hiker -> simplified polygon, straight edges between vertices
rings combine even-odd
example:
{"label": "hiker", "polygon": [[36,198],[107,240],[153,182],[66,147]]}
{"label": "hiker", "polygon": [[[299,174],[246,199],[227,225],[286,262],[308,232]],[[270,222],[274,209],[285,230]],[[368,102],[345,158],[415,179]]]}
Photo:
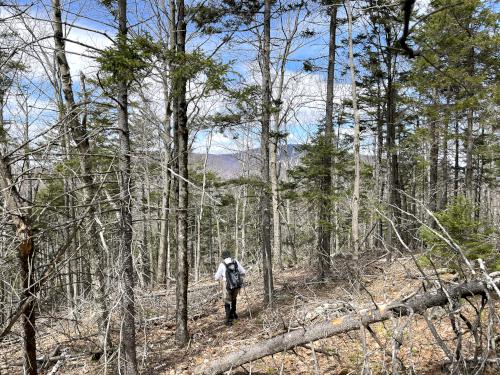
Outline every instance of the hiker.
{"label": "hiker", "polygon": [[243,276],[246,272],[239,262],[231,257],[231,253],[226,250],[222,252],[222,257],[223,261],[220,263],[216,273],[215,274],[215,280],[222,280],[221,284],[225,310],[226,317],[225,324],[228,326],[232,325],[232,321],[239,318],[236,312],[237,296],[243,284]]}

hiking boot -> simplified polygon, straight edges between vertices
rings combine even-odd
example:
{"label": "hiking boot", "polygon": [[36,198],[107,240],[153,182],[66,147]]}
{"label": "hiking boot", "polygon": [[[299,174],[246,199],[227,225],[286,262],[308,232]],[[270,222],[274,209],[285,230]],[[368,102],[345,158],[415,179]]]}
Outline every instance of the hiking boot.
{"label": "hiking boot", "polygon": [[236,312],[236,300],[233,300],[231,304],[230,317],[235,320],[238,319],[238,316]]}
{"label": "hiking boot", "polygon": [[230,326],[232,325],[232,321],[231,306],[230,304],[225,304],[225,313],[226,317],[225,324],[226,326]]}

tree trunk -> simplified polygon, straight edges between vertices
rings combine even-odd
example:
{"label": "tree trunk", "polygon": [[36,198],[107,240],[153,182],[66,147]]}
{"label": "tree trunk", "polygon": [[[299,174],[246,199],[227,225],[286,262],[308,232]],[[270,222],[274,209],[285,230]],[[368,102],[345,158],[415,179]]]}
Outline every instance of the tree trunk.
{"label": "tree trunk", "polygon": [[[437,192],[438,180],[438,165],[439,143],[437,127],[437,122],[438,114],[436,113],[429,117],[429,127],[430,147],[429,158],[430,162],[429,183],[429,209],[433,212],[437,211],[437,206],[438,196]],[[435,226],[435,222],[433,219],[431,225]],[[437,108],[437,104],[436,102],[435,108]],[[436,98],[433,100],[437,100]]]}
{"label": "tree trunk", "polygon": [[[399,200],[398,199],[399,194],[398,191],[398,159],[395,140],[396,138],[396,132],[393,117],[392,115],[388,123],[387,140],[387,144],[389,164],[389,177],[388,181],[389,193],[389,201],[391,216],[395,223],[399,223],[399,213],[397,210]],[[395,239],[392,227],[388,227],[388,235],[387,242],[391,247],[395,244],[393,239]],[[389,105],[392,109],[394,105],[393,98],[393,94],[390,94]],[[394,92],[391,85],[390,91]],[[389,112],[393,112],[391,108]]]}
{"label": "tree trunk", "polygon": [[[35,310],[36,300],[30,296],[34,295],[34,266],[33,262],[34,250],[34,244],[30,219],[25,213],[21,197],[14,183],[14,179],[12,175],[8,158],[0,152],[0,175],[1,179],[0,184],[4,196],[6,207],[17,229],[16,235],[17,239],[17,252],[20,269],[20,275],[22,288],[21,299],[29,301],[24,307],[22,313],[23,340],[24,358],[24,373],[28,375],[37,375],[36,352],[36,331]],[[3,94],[0,93],[0,113],[2,112],[3,106]],[[4,128],[3,119],[0,114],[0,132],[3,132]]]}
{"label": "tree trunk", "polygon": [[[168,228],[169,224],[170,192],[170,175],[167,169],[169,166],[168,158],[164,155],[162,164],[163,176],[163,185],[160,220],[160,235],[159,242],[156,281],[161,287],[167,283],[167,278],[170,277],[169,267],[167,267],[167,263],[169,264],[167,257],[169,242],[169,235]],[[165,150],[163,154],[169,153],[169,150]]]}
{"label": "tree trunk", "polygon": [[[85,111],[81,121],[78,116],[79,111],[74,98],[70,68],[66,57],[64,36],[62,27],[61,6],[59,0],[53,0],[54,22],[54,41],[56,56],[56,61],[58,66],[66,108],[65,116],[68,122],[71,135],[78,151],[83,189],[83,203],[89,210],[86,226],[88,235],[88,241],[91,252],[90,263],[92,283],[92,296],[96,303],[98,322],[98,332],[101,349],[105,351],[112,344],[107,334],[107,329],[109,313],[107,307],[105,291],[105,264],[106,256],[104,250],[100,248],[97,236],[94,234],[98,232],[97,226],[98,214],[93,201],[97,198],[97,192],[94,182],[92,164],[90,155],[91,151],[89,136],[86,125],[87,116]],[[82,73],[82,89],[86,99],[85,86],[85,78]]]}
{"label": "tree trunk", "polygon": [[282,236],[280,215],[279,208],[278,177],[278,147],[279,141],[278,137],[279,127],[279,112],[276,111],[273,131],[274,135],[271,140],[269,145],[270,161],[270,179],[271,185],[272,207],[273,236],[272,253],[277,259],[278,268],[283,270],[282,253],[282,242],[281,238]]}
{"label": "tree trunk", "polygon": [[[172,170],[171,175],[171,195],[171,209],[174,214],[174,224],[168,229],[171,240],[176,240],[171,244],[167,244],[167,272],[174,267],[174,277],[177,273],[177,264],[172,265],[172,252],[177,254],[178,244],[178,227],[177,223],[178,219],[179,189],[179,135],[178,125],[179,121],[179,111],[178,90],[176,85],[178,85],[177,80],[171,80],[171,95],[172,115],[171,117],[173,140],[171,166]],[[178,25],[176,0],[169,0],[170,11],[169,20],[169,24],[171,36],[171,44],[174,55],[178,51],[177,40],[178,36],[177,33]],[[176,68],[176,65],[172,64],[170,68],[173,73]],[[169,281],[167,278],[167,286]],[[174,258],[177,262],[177,257]]]}
{"label": "tree trunk", "polygon": [[473,197],[473,156],[472,158],[473,150],[473,145],[474,141],[473,132],[473,109],[469,108],[467,111],[467,120],[466,143],[466,155],[465,178],[465,193],[468,198],[472,201]]}
{"label": "tree trunk", "polygon": [[[284,203],[284,222],[286,230],[285,241],[285,246],[287,258],[287,266],[293,265],[297,263],[297,256],[295,248],[293,241],[293,227],[292,220],[291,203],[289,198],[285,198]],[[290,178],[288,172],[292,167],[290,161],[289,151],[289,146],[285,138],[285,146],[284,144],[286,165],[284,169],[283,178],[285,184],[290,183]]]}
{"label": "tree trunk", "polygon": [[[486,296],[487,288],[483,281],[473,281],[452,287],[446,292],[439,290],[414,297],[404,302],[397,302],[387,305],[379,306],[379,308],[362,310],[358,312],[343,316],[334,320],[309,326],[276,336],[232,353],[222,358],[196,368],[194,374],[220,374],[230,369],[234,369],[246,363],[260,358],[291,349],[295,347],[332,336],[356,330],[371,324],[416,313],[421,315],[429,308],[448,304],[452,300],[479,295]],[[496,286],[500,286],[500,279],[495,279]]]}
{"label": "tree trunk", "polygon": [[[399,195],[398,190],[399,186],[398,175],[398,155],[396,141],[397,137],[396,132],[396,102],[397,90],[394,81],[394,76],[393,71],[397,57],[391,48],[387,48],[387,54],[385,57],[387,73],[386,100],[386,120],[387,124],[386,145],[387,155],[389,167],[388,185],[389,201],[389,210],[391,218],[397,227],[399,223],[399,213],[397,207],[399,207]],[[388,231],[387,242],[390,250],[395,244],[394,229],[389,225]],[[386,31],[385,37],[389,44],[393,39],[393,30],[389,27]]]}
{"label": "tree trunk", "polygon": [[[77,305],[78,291],[76,279],[77,277],[77,273],[73,276],[71,254],[67,253],[65,261],[66,263],[66,278],[67,298],[72,308]],[[65,204],[67,208],[67,215],[73,222],[75,219],[75,201],[70,193],[73,188],[72,182],[70,178],[64,178],[63,187]],[[65,159],[68,163],[70,159],[70,148],[67,127],[63,126],[63,133],[62,137],[63,147],[65,154]],[[66,125],[64,121],[62,121],[63,114],[60,110],[59,115],[59,120],[61,124]],[[70,228],[67,228],[65,232],[67,237],[69,238]],[[63,106],[62,100],[57,102],[60,107]]]}
{"label": "tree trunk", "polygon": [[442,144],[443,155],[441,164],[442,184],[442,189],[440,202],[438,208],[439,210],[443,210],[446,208],[448,201],[448,184],[449,180],[448,171],[448,132],[450,115],[449,114],[449,99],[447,99],[446,113],[444,117]]}
{"label": "tree trunk", "polygon": [[454,159],[454,197],[456,198],[458,194],[459,182],[459,168],[460,170],[459,161],[459,147],[460,143],[459,140],[460,136],[459,129],[459,123],[458,114],[456,114],[455,125],[454,144],[455,142]]}
{"label": "tree trunk", "polygon": [[34,294],[34,264],[33,260],[34,252],[34,243],[32,233],[32,228],[29,215],[24,205],[18,189],[15,185],[15,180],[12,174],[10,159],[4,153],[4,148],[6,152],[6,144],[3,111],[5,93],[3,87],[0,87],[0,143],[1,147],[0,152],[0,187],[4,197],[6,210],[9,214],[17,229],[16,233],[17,253],[19,265],[22,290],[21,295],[22,300],[29,301],[23,306],[22,314],[24,369],[24,373],[28,375],[37,375],[36,352],[36,325],[35,308],[36,302],[35,298],[31,298]]}
{"label": "tree trunk", "polygon": [[332,230],[331,218],[332,220],[332,189],[335,180],[334,173],[333,153],[335,142],[333,126],[333,106],[334,94],[336,38],[337,22],[337,5],[332,5],[329,11],[330,16],[329,27],[329,45],[327,75],[327,87],[325,109],[324,151],[323,160],[324,173],[321,177],[321,191],[322,196],[319,201],[318,234],[318,247],[319,279],[325,279],[330,270],[330,255],[332,252],[331,246]]}
{"label": "tree trunk", "polygon": [[[467,126],[466,135],[466,154],[465,177],[465,196],[472,202],[474,202],[474,184],[473,179],[474,175],[473,166],[474,134],[474,109],[470,103],[466,111]],[[468,52],[467,61],[467,69],[470,77],[475,77],[475,67],[476,53],[473,47],[471,47]],[[473,24],[469,22],[464,25],[469,35],[472,35]],[[475,93],[469,92],[468,96],[473,96]]]}
{"label": "tree trunk", "polygon": [[[206,187],[207,165],[212,139],[212,131],[210,131],[207,142],[207,147],[203,165],[202,192],[201,191],[200,206],[199,213],[196,220],[196,238],[195,265],[194,270],[195,278],[195,282],[199,281],[200,276],[201,258],[201,230],[203,218],[204,210],[204,200],[206,192]],[[235,239],[236,245],[238,241],[237,234]],[[237,226],[237,220],[236,222],[236,228]],[[237,216],[237,209],[236,214]]]}
{"label": "tree trunk", "polygon": [[140,270],[143,284],[142,286],[143,288],[150,284],[151,280],[151,276],[149,260],[148,253],[149,243],[148,212],[148,199],[146,195],[147,193],[145,188],[144,183],[149,187],[147,174],[148,176],[149,172],[147,166],[145,172],[146,175],[143,182],[141,184],[141,217],[142,221],[141,230],[142,239],[140,248],[141,266]]}
{"label": "tree trunk", "polygon": [[[177,234],[178,238],[177,249],[177,272],[176,295],[176,329],[175,338],[178,345],[182,346],[186,345],[189,339],[187,323],[187,296],[189,267],[188,262],[188,155],[187,103],[186,98],[186,80],[182,76],[175,79],[174,87],[174,94],[178,109],[177,126],[178,153],[179,171],[179,187],[177,213]],[[177,0],[176,8],[177,14],[177,25],[176,29],[177,37],[177,42],[176,49],[178,54],[185,54],[186,32],[186,28],[184,0]]]}
{"label": "tree trunk", "polygon": [[208,243],[207,248],[208,246],[209,261],[210,269],[211,269],[215,268],[216,264],[214,263],[216,262],[215,257],[213,253],[213,228],[212,221],[213,213],[213,209],[209,205],[208,210],[208,226],[209,228],[208,233],[208,237],[207,241]]}
{"label": "tree trunk", "polygon": [[352,209],[352,218],[351,229],[353,245],[353,252],[352,256],[354,265],[358,263],[359,253],[359,221],[358,217],[359,211],[360,181],[360,132],[359,115],[357,102],[356,79],[354,63],[353,43],[352,34],[353,23],[352,16],[352,7],[351,0],[349,0],[344,3],[345,4],[348,20],[349,61],[350,72],[351,76],[352,99],[352,104],[354,119],[354,171],[355,173],[353,186]]}
{"label": "tree trunk", "polygon": [[265,0],[264,9],[264,28],[263,32],[262,61],[262,116],[261,123],[262,127],[261,134],[261,176],[263,184],[263,188],[260,199],[262,248],[264,292],[264,304],[271,304],[273,299],[273,288],[272,257],[270,231],[271,223],[269,191],[270,177],[269,164],[270,116],[271,112],[270,59],[270,38],[271,0]]}
{"label": "tree trunk", "polygon": [[[479,168],[477,175],[476,181],[474,189],[475,193],[475,197],[474,199],[475,205],[474,216],[476,220],[479,220],[481,212],[482,189],[483,187],[484,168],[485,160],[484,154],[478,154],[478,159],[477,161]],[[483,123],[481,126],[481,139],[485,140],[485,131]]]}
{"label": "tree trunk", "polygon": [[[383,132],[383,114],[381,102],[377,101],[377,150],[376,165],[377,185],[378,201],[382,202],[384,198],[384,190],[385,185],[384,180],[382,177],[383,148],[384,141]],[[383,220],[380,218],[378,219],[377,230],[378,235],[375,242],[375,247],[381,247],[384,245],[382,243],[384,236]],[[382,98],[381,91],[381,84],[380,79],[377,82],[377,96]]]}
{"label": "tree trunk", "polygon": [[248,200],[247,195],[248,195],[247,190],[248,189],[246,185],[245,185],[242,192],[243,196],[242,210],[241,219],[241,232],[240,230],[241,236],[241,255],[240,257],[242,262],[244,262],[246,254],[246,217]]}
{"label": "tree trunk", "polygon": [[235,251],[235,257],[241,259],[240,256],[240,245],[239,236],[240,220],[239,215],[240,217],[240,204],[242,191],[240,186],[240,188],[237,188],[238,194],[237,192],[237,196],[235,192],[235,213],[234,211],[235,219],[234,225]]}
{"label": "tree trunk", "polygon": [[[163,66],[162,78],[163,100],[165,115],[163,129],[161,132],[161,137],[163,142],[162,163],[163,188],[161,212],[160,235],[158,254],[158,265],[156,281],[160,285],[166,285],[171,276],[170,271],[170,255],[169,220],[170,198],[170,193],[172,177],[169,169],[171,166],[171,151],[172,143],[171,134],[172,104],[171,91],[169,92],[171,81],[168,76],[168,72],[172,69],[168,61],[164,61]],[[168,50],[175,49],[175,22],[173,17],[175,17],[175,6],[171,4],[169,25],[170,41],[165,43],[164,49]],[[166,6],[165,2],[161,2],[161,6],[165,14],[167,14]]]}
{"label": "tree trunk", "polygon": [[[122,375],[134,375],[138,374],[136,354],[135,325],[135,304],[133,287],[134,283],[134,274],[132,258],[132,220],[131,207],[132,203],[130,190],[132,186],[131,179],[131,158],[130,135],[128,117],[128,83],[125,77],[120,77],[117,90],[118,114],[119,142],[120,146],[119,157],[119,165],[120,227],[121,234],[120,243],[120,257],[121,267],[120,272],[122,288],[121,303],[122,316],[121,321],[121,333],[119,366]],[[127,49],[127,0],[118,0],[118,23],[119,27],[118,38],[118,47],[124,54]]]}

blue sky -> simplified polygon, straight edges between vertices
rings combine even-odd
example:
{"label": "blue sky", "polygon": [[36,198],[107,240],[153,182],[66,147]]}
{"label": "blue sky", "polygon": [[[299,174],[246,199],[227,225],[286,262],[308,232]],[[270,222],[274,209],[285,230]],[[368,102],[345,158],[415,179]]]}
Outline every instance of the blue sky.
{"label": "blue sky", "polygon": [[[286,122],[286,129],[290,134],[288,141],[292,143],[306,143],[315,132],[318,122],[322,120],[324,113],[324,98],[326,91],[325,74],[328,37],[328,20],[324,12],[316,10],[308,18],[303,10],[300,14],[299,35],[301,30],[314,30],[315,34],[312,38],[296,41],[294,51],[285,67],[288,86],[284,95],[285,103],[294,108]],[[79,27],[67,27],[68,39],[97,48],[105,48],[112,43],[103,33],[113,38],[116,32],[115,21],[109,11],[99,2],[94,0],[62,1],[64,20]],[[37,131],[53,122],[55,117],[53,97],[53,90],[47,80],[44,65],[32,57],[28,57],[31,79],[25,83],[29,88],[33,122]],[[241,75],[248,84],[260,84],[260,75],[257,63],[257,47],[245,40],[256,37],[245,33],[236,33],[234,41],[220,49],[215,57],[224,62],[234,61],[232,69]],[[94,55],[94,51],[78,44],[67,42],[68,57],[72,72],[75,90],[79,88],[78,80],[79,72],[83,71],[91,78],[98,69],[97,64],[93,59],[81,55]],[[129,24],[137,26],[132,28],[132,34],[139,29],[145,29],[155,36],[155,26],[151,18],[153,15],[151,2],[139,1],[128,1]],[[28,21],[37,34],[51,35],[51,0],[40,0],[33,3],[28,13],[38,19]],[[340,74],[345,67],[347,52],[345,48],[339,47],[337,51],[337,67],[336,72],[338,101],[350,95],[349,78]],[[214,134],[211,152],[220,153],[232,152],[239,147],[234,133]],[[208,37],[194,33],[193,25],[189,30],[194,36],[190,38],[189,49],[201,48],[208,53],[220,42],[221,35]],[[272,56],[274,63],[283,49],[278,42],[283,35],[282,28],[283,19],[274,18],[272,22],[272,35],[273,41]],[[202,104],[206,112],[215,111],[225,111],[221,100],[218,104],[216,96],[208,99]],[[304,73],[302,69],[304,60],[314,59],[315,65],[324,68],[312,73]],[[194,143],[195,151],[203,151],[206,143],[204,133],[200,133]],[[157,87],[151,84],[150,99],[161,103],[162,98]],[[42,43],[41,49],[50,55],[53,42],[50,38]],[[345,25],[338,31],[337,44],[346,37]],[[14,101],[11,106],[11,117],[19,116],[19,109]],[[254,144],[258,146],[258,123],[252,130]],[[236,129],[236,135],[242,138],[242,130]],[[343,18],[343,10],[339,9],[339,18]],[[17,4],[32,4],[28,1],[21,1]]]}

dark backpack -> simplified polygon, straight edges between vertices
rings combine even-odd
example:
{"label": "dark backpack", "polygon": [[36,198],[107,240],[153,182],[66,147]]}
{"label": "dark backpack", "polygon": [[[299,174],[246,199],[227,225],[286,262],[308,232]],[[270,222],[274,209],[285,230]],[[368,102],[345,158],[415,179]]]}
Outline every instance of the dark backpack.
{"label": "dark backpack", "polygon": [[223,262],[226,268],[226,289],[229,290],[233,290],[238,289],[242,287],[242,278],[238,268],[238,265],[236,261],[232,259],[231,263],[227,264],[228,263]]}

